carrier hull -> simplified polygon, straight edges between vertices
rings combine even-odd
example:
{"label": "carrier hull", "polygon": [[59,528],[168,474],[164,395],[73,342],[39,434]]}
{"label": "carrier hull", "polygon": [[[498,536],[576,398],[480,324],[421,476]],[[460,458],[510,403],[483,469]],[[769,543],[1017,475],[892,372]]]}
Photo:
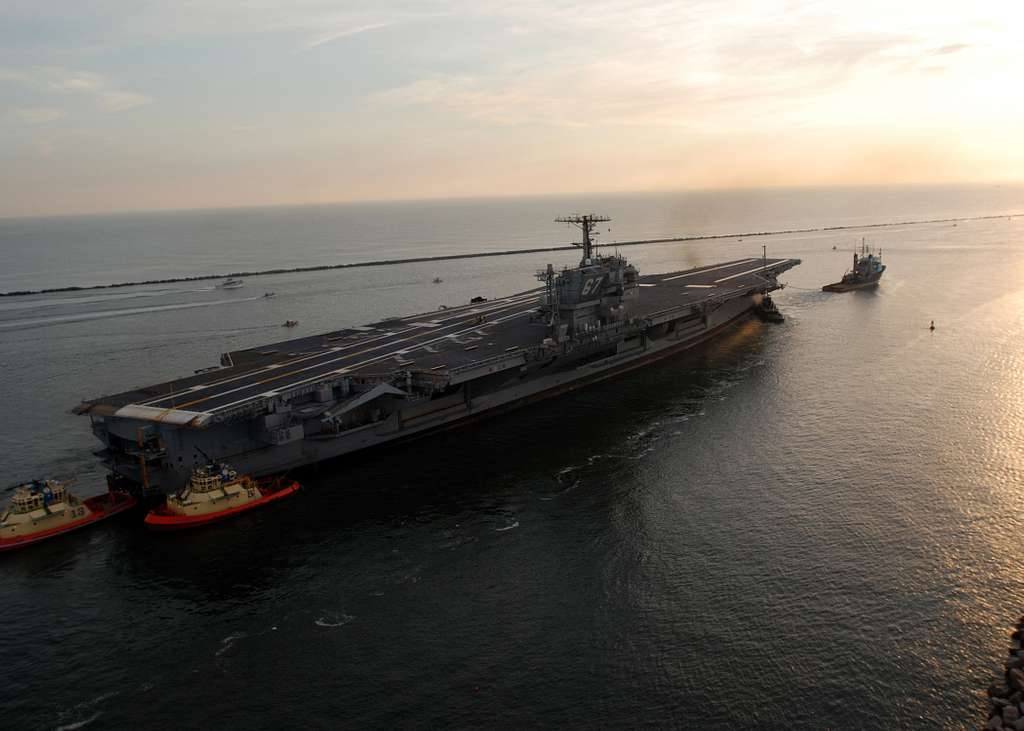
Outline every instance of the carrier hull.
{"label": "carrier hull", "polygon": [[152,492],[179,490],[205,452],[253,476],[272,474],[371,448],[409,440],[466,424],[635,370],[707,341],[753,311],[763,291],[776,289],[775,276],[800,262],[794,259],[763,261],[758,258],[639,278],[641,296],[623,315],[554,341],[550,326],[537,319],[544,291],[533,290],[506,297],[223,355],[224,368],[186,379],[83,403],[75,411],[92,416],[94,433],[107,445],[102,454],[112,470]]}

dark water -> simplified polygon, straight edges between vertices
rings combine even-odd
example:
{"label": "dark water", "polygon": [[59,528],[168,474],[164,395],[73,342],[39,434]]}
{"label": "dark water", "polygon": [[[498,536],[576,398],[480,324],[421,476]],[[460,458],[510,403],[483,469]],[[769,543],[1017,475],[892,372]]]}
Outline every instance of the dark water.
{"label": "dark water", "polygon": [[[846,269],[856,232],[642,247],[626,252],[647,273],[761,253],[803,258],[777,299],[789,318],[782,327],[743,323],[709,346],[620,379],[416,444],[326,464],[298,475],[306,488],[287,501],[220,526],[183,535],[151,535],[132,517],[2,558],[5,654],[0,674],[6,727],[420,726],[522,725],[807,728],[976,728],[984,718],[983,691],[1001,664],[1011,622],[1021,613],[1024,452],[1024,218],[871,230],[890,267],[878,291],[831,295],[816,290]],[[287,317],[309,332],[525,288],[545,259],[513,258],[261,278],[234,292],[186,285],[0,301],[0,362],[6,418],[0,430],[4,469],[11,477],[77,474],[83,496],[102,489],[87,420],[66,413],[78,399],[214,364],[220,351],[276,339]],[[388,253],[445,234],[447,247],[471,251],[485,235],[532,243],[563,208],[598,208],[614,217],[621,238],[1024,211],[1024,189],[974,188],[965,190],[825,191],[612,197],[571,206],[564,199],[486,202],[484,211],[504,210],[500,232],[487,231],[472,203],[394,206],[373,227],[412,232]],[[19,221],[21,234],[0,226],[0,247],[23,252],[7,275],[14,286],[77,276],[96,263],[73,255],[57,221]],[[195,272],[193,255],[173,255],[161,237],[167,216],[133,217],[132,245],[96,218],[90,236],[119,252],[94,274],[110,282],[150,266]],[[348,239],[342,223],[309,223],[295,210],[250,214],[291,217],[294,239]],[[174,226],[203,241],[201,219],[211,214],[181,214]],[[231,246],[209,243],[212,266],[231,259]],[[320,255],[295,243],[288,255],[303,261]],[[262,263],[281,255],[259,245],[249,254]],[[696,223],[674,223],[680,211],[701,212]]]}

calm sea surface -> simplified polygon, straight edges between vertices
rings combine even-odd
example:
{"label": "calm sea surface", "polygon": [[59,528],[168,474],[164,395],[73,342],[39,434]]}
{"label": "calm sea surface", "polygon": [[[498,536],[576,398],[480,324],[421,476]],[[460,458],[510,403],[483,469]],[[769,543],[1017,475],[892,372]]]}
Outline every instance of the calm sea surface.
{"label": "calm sea surface", "polygon": [[[135,515],[1,558],[4,649],[0,682],[4,728],[513,726],[765,728],[978,728],[985,718],[984,690],[1002,665],[1011,624],[1024,608],[1024,216],[1024,187],[748,191],[334,206],[0,221],[0,291],[562,244],[570,235],[551,218],[588,208],[614,217],[605,241],[991,215],[988,220],[644,246],[623,250],[646,273],[666,271],[761,254],[802,258],[777,299],[788,319],[781,327],[743,322],[712,344],[628,376],[409,446],[341,459],[297,474],[305,489],[285,501],[222,525],[182,535],[152,535]],[[278,340],[288,318],[306,334],[529,288],[536,268],[576,258],[562,253],[249,278],[242,290],[220,290],[205,282],[0,299],[0,454],[6,482],[37,476],[77,477],[81,496],[104,490],[88,419],[67,413],[79,400],[177,376],[217,362],[220,352]],[[819,287],[843,274],[862,235],[881,249],[889,270],[874,292],[824,294]]]}

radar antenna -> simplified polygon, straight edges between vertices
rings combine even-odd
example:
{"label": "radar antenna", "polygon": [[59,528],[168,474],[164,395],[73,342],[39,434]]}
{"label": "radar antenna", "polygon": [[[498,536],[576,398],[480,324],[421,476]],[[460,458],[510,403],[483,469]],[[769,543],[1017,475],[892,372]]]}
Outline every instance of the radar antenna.
{"label": "radar antenna", "polygon": [[583,249],[583,255],[581,264],[588,263],[592,258],[593,248],[592,233],[595,223],[611,221],[609,217],[592,214],[587,214],[583,215],[576,215],[556,218],[554,222],[562,222],[575,225],[582,231],[582,243],[573,242],[574,245]]}

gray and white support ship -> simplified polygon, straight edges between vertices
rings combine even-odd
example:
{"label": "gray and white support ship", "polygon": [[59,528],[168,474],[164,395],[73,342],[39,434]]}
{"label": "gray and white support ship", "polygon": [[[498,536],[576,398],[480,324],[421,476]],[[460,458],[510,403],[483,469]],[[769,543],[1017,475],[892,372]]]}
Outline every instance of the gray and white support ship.
{"label": "gray and white support ship", "polygon": [[579,266],[557,270],[550,265],[537,274],[542,287],[502,298],[374,323],[224,354],[220,368],[203,369],[194,376],[83,402],[73,412],[90,416],[94,433],[106,447],[99,453],[113,472],[150,492],[178,490],[207,453],[253,476],[279,472],[375,446],[412,438],[570,390],[628,371],[685,349],[711,337],[751,311],[764,293],[778,288],[777,275],[800,263],[799,259],[764,259],[760,256],[678,272],[643,276],[621,256],[596,255],[592,242],[593,226],[606,218],[588,215],[561,219],[581,228],[583,257]]}

